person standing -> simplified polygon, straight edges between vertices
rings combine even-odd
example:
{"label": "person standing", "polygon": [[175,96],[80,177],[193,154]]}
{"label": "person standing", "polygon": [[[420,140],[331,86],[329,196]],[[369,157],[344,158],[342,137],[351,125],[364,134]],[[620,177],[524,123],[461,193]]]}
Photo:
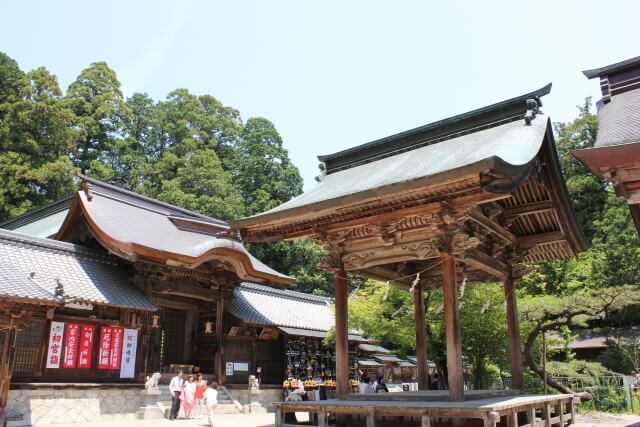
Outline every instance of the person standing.
{"label": "person standing", "polygon": [[177,417],[180,407],[180,396],[184,382],[183,377],[183,370],[178,370],[176,374],[170,382],[169,387],[172,399],[172,405],[169,419],[174,421]]}
{"label": "person standing", "polygon": [[194,398],[195,396],[195,418],[202,419],[204,415],[204,405],[205,407],[204,398],[204,392],[207,388],[207,382],[205,378],[200,374],[196,374],[196,388]]}
{"label": "person standing", "polygon": [[384,377],[381,375],[379,375],[373,385],[373,391],[377,393],[380,392],[388,392],[388,388],[384,381]]}
{"label": "person standing", "polygon": [[196,386],[193,375],[189,375],[188,380],[183,386],[181,397],[182,401],[182,405],[186,419],[191,419],[191,414],[194,407]]}
{"label": "person standing", "polygon": [[210,427],[214,427],[214,411],[218,403],[217,399],[218,393],[217,389],[218,387],[217,383],[214,380],[209,386],[203,393],[206,403],[208,415],[209,425]]}

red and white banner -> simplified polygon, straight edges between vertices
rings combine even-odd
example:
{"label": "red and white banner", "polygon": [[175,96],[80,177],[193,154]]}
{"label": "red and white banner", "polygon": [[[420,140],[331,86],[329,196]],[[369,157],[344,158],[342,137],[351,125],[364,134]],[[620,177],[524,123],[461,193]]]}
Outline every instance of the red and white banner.
{"label": "red and white banner", "polygon": [[122,357],[120,369],[120,378],[134,378],[135,374],[135,368],[137,347],[138,331],[137,329],[124,329],[122,352]]}
{"label": "red and white banner", "polygon": [[52,321],[50,331],[48,349],[47,355],[46,368],[51,369],[56,369],[60,368],[64,331],[64,323],[60,322]]}
{"label": "red and white banner", "polygon": [[78,363],[78,368],[91,368],[91,362],[95,331],[95,325],[82,325],[80,337],[80,341]]}
{"label": "red and white banner", "polygon": [[111,357],[111,347],[113,331],[113,328],[108,326],[102,326],[101,331],[99,343],[98,369],[110,369]]}
{"label": "red and white banner", "polygon": [[120,369],[122,349],[122,341],[123,337],[124,329],[120,327],[113,327],[112,332],[111,351],[109,369],[114,370]]}
{"label": "red and white banner", "polygon": [[77,353],[79,338],[79,325],[74,323],[69,323],[66,328],[63,360],[62,367],[65,368],[76,368]]}

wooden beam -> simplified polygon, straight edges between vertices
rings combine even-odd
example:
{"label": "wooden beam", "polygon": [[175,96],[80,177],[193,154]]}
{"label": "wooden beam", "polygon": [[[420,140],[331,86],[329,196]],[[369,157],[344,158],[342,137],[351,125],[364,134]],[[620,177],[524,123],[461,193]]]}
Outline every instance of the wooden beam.
{"label": "wooden beam", "polygon": [[422,283],[418,283],[415,287],[413,294],[415,314],[416,336],[416,354],[417,372],[418,390],[428,390],[428,384],[427,351],[426,347],[425,332],[425,312]]}
{"label": "wooden beam", "polygon": [[464,400],[464,381],[462,359],[460,328],[458,306],[458,293],[456,280],[455,261],[449,247],[449,251],[441,251],[444,305],[448,377],[449,395],[449,399],[453,401],[460,401]]}
{"label": "wooden beam", "polygon": [[485,272],[497,278],[502,279],[510,273],[510,266],[501,261],[475,249],[470,249],[465,251],[463,256],[460,260],[466,264],[474,268]]}
{"label": "wooden beam", "polygon": [[542,233],[531,235],[519,237],[519,247],[523,249],[528,249],[536,246],[540,244],[555,242],[559,241],[566,240],[566,238],[562,232],[558,231],[554,231],[550,232]]}
{"label": "wooden beam", "polygon": [[350,387],[349,380],[348,357],[348,312],[347,285],[346,272],[340,262],[340,268],[336,269],[334,273],[335,287],[335,330],[336,352],[336,380],[337,396],[338,400],[346,400],[348,396]]}
{"label": "wooden beam", "polygon": [[506,217],[512,217],[516,216],[532,214],[537,213],[548,211],[555,209],[555,208],[551,200],[546,200],[544,201],[534,202],[507,208],[504,209],[503,214]]}
{"label": "wooden beam", "polygon": [[466,216],[475,222],[489,231],[497,235],[517,247],[518,237],[514,234],[499,224],[484,215],[479,208],[476,206],[471,208],[466,211]]}
{"label": "wooden beam", "polygon": [[506,304],[506,317],[509,340],[509,349],[512,374],[512,389],[524,392],[524,379],[522,363],[522,353],[520,341],[519,321],[518,314],[515,287],[514,280],[510,274],[505,277],[503,284]]}
{"label": "wooden beam", "polygon": [[217,347],[215,357],[215,369],[217,376],[217,380],[220,385],[224,384],[225,378],[225,373],[223,364],[224,352],[224,340],[223,335],[224,331],[223,326],[223,321],[224,301],[221,297],[216,303],[216,335]]}

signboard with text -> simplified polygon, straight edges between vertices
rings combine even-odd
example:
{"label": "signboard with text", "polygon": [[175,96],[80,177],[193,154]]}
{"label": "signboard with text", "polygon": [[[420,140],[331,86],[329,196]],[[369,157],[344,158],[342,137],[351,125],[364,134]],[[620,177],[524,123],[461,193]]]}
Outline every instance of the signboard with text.
{"label": "signboard with text", "polygon": [[120,368],[120,378],[133,378],[135,375],[135,368],[137,347],[138,331],[137,329],[124,329],[124,333],[122,339],[122,358]]}
{"label": "signboard with text", "polygon": [[64,328],[64,323],[60,322],[52,321],[51,324],[49,338],[48,348],[46,364],[46,368],[51,369],[59,369],[60,367],[61,358],[63,346]]}

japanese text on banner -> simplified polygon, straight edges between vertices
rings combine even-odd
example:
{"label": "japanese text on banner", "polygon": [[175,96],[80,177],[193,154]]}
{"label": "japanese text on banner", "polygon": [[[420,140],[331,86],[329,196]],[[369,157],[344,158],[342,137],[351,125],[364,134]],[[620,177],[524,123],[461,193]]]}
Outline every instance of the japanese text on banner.
{"label": "japanese text on banner", "polygon": [[63,361],[62,368],[76,368],[77,353],[79,337],[79,325],[74,323],[68,323],[66,329]]}
{"label": "japanese text on banner", "polygon": [[122,341],[123,333],[124,329],[119,327],[113,327],[112,330],[111,353],[110,358],[109,369],[113,370],[120,369],[121,356],[122,346]]}
{"label": "japanese text on banner", "polygon": [[95,325],[82,325],[80,338],[80,342],[78,362],[78,368],[91,368],[91,362],[95,331]]}
{"label": "japanese text on banner", "polygon": [[120,371],[120,378],[133,378],[135,374],[135,368],[137,347],[138,331],[137,329],[125,329],[123,337],[122,356]]}
{"label": "japanese text on banner", "polygon": [[103,370],[110,369],[111,357],[111,346],[112,340],[113,328],[108,326],[102,326],[100,335],[99,344],[98,368]]}
{"label": "japanese text on banner", "polygon": [[48,348],[46,364],[46,368],[51,369],[56,369],[60,368],[61,357],[64,331],[64,323],[60,322],[52,321],[50,331]]}

